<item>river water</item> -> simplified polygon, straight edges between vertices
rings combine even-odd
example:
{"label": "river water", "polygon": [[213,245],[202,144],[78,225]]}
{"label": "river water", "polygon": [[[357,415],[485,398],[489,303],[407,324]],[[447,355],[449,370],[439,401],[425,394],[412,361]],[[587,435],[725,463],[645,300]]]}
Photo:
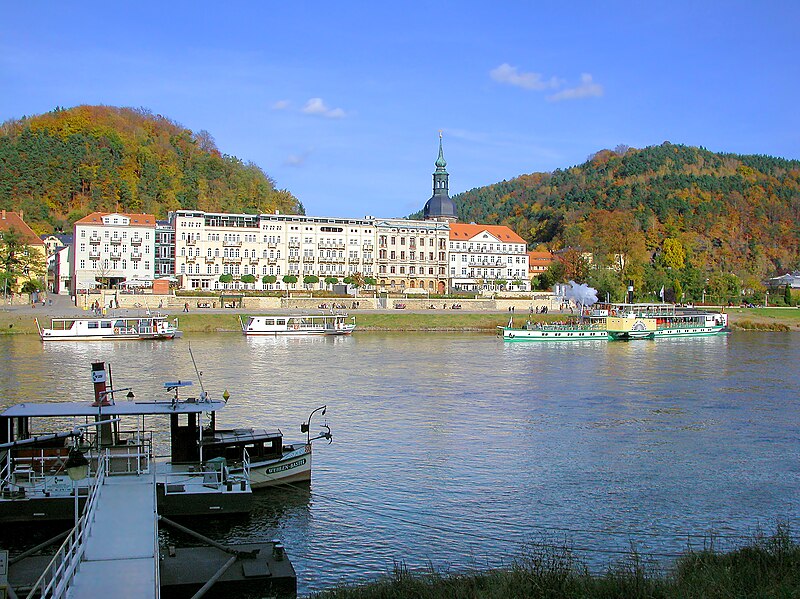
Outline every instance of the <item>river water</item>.
{"label": "river water", "polygon": [[794,334],[740,333],[710,338],[608,343],[510,344],[489,335],[360,333],[346,339],[248,339],[235,334],[197,335],[169,342],[69,343],[41,345],[37,338],[17,336],[0,340],[0,408],[24,401],[72,400],[91,397],[90,362],[108,361],[117,387],[132,386],[138,398],[161,396],[161,381],[196,378],[187,348],[190,342],[207,390],[217,399],[226,388],[232,397],[218,419],[219,426],[281,427],[287,439],[302,439],[299,427],[312,409],[327,403],[326,419],[335,437],[332,445],[315,443],[313,484],[259,492],[256,510],[248,516],[191,523],[192,527],[225,542],[282,539],[296,568],[300,595],[341,582],[357,582],[390,572],[396,562],[415,568],[470,569],[508,564],[535,546],[566,545],[591,566],[601,568],[624,557],[631,547],[659,563],[712,537],[716,547],[733,547],[760,530],[772,533],[778,523],[795,521],[800,509],[798,445],[800,336]]}

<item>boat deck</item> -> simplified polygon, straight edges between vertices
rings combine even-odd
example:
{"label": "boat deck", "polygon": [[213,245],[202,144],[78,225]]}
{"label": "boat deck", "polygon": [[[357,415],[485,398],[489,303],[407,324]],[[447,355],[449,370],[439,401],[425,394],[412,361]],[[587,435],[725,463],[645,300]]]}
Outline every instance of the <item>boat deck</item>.
{"label": "boat deck", "polygon": [[107,478],[101,487],[93,522],[86,543],[84,556],[67,594],[69,598],[101,597],[111,593],[118,597],[157,597],[158,591],[157,518],[154,482],[152,476],[121,476]]}

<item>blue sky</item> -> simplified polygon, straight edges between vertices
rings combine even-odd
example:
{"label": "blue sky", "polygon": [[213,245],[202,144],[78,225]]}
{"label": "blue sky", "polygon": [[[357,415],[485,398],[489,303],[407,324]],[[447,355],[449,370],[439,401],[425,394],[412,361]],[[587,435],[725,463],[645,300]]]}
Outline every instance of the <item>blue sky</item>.
{"label": "blue sky", "polygon": [[421,208],[430,196],[440,128],[443,132],[451,194],[532,172],[549,171],[582,163],[592,152],[622,144],[639,147],[670,141],[720,151],[800,158],[800,123],[798,66],[800,3],[796,2],[473,2],[142,2],[134,3],[7,2],[0,25],[0,121],[81,104],[146,107],[191,129],[210,131],[221,151],[255,163],[303,202],[308,214],[323,216],[403,216]]}

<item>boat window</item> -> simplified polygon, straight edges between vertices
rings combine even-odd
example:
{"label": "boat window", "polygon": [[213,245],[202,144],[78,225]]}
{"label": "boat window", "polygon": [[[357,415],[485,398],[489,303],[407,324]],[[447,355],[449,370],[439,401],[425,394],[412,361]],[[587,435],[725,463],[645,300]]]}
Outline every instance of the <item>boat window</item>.
{"label": "boat window", "polygon": [[125,324],[123,320],[116,320],[114,323],[114,327],[116,327],[120,328],[125,327]]}
{"label": "boat window", "polygon": [[101,328],[112,328],[112,322],[110,321],[102,321],[101,324]]}
{"label": "boat window", "polygon": [[97,322],[87,322],[88,328],[93,329],[99,328]]}
{"label": "boat window", "polygon": [[275,319],[265,319],[265,325],[274,325],[275,323]]}
{"label": "boat window", "polygon": [[276,322],[277,325],[284,325],[286,324],[286,320],[284,319],[277,319]]}

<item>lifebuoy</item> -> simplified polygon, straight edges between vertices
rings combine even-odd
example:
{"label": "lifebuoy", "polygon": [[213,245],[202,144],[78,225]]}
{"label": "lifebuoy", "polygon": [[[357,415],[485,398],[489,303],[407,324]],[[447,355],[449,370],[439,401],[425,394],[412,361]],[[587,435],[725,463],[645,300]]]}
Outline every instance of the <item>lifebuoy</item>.
{"label": "lifebuoy", "polygon": [[114,334],[119,334],[120,330],[118,327],[115,327],[114,330]]}

